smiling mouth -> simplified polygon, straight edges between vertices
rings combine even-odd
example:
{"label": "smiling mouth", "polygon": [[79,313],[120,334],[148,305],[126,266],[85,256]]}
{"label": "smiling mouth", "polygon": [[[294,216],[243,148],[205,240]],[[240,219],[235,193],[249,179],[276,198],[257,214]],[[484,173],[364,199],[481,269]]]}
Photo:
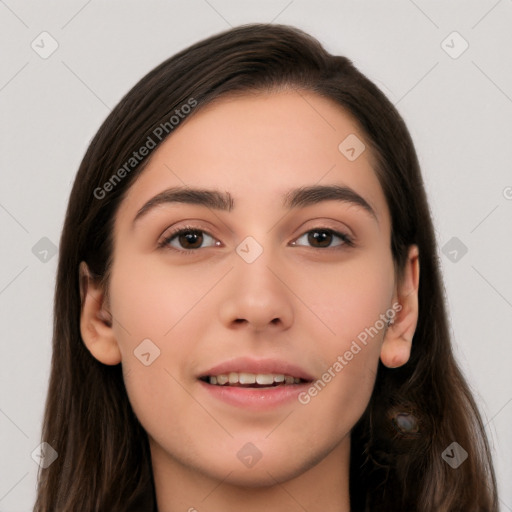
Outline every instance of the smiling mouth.
{"label": "smiling mouth", "polygon": [[271,388],[281,386],[286,386],[304,384],[310,382],[300,378],[282,374],[256,374],[244,372],[232,372],[225,374],[203,376],[199,379],[211,385],[229,387],[260,388]]}

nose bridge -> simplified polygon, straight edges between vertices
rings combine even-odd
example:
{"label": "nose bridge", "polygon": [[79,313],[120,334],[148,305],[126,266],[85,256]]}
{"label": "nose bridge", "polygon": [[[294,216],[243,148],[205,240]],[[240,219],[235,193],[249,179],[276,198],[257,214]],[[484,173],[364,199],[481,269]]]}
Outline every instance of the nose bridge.
{"label": "nose bridge", "polygon": [[246,237],[235,249],[234,267],[230,277],[232,283],[221,305],[221,319],[226,325],[243,321],[256,329],[261,330],[270,325],[278,324],[287,329],[293,320],[293,306],[291,293],[284,283],[286,282],[285,276],[280,276],[282,266],[276,250],[269,246],[265,247],[252,237]]}
{"label": "nose bridge", "polygon": [[253,293],[263,293],[263,295],[278,291],[276,288],[280,282],[275,276],[276,269],[280,267],[278,260],[277,251],[269,246],[263,247],[253,240],[244,241],[236,247],[236,252],[239,258],[235,260],[235,267],[234,272],[239,283],[247,289],[252,289]]}

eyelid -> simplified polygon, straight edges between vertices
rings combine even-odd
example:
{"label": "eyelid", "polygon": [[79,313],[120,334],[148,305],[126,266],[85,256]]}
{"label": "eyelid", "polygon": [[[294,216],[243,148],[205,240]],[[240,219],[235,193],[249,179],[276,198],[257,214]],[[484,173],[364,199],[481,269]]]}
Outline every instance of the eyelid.
{"label": "eyelid", "polygon": [[351,247],[354,246],[354,238],[350,235],[348,233],[331,228],[322,226],[318,226],[309,229],[304,232],[292,241],[292,245],[297,246],[303,246],[301,245],[297,245],[296,241],[312,232],[316,232],[325,231],[330,233],[334,236],[342,240],[342,243],[338,245],[326,247],[310,247],[312,248],[327,251],[325,250],[335,249],[339,247],[347,246]]}
{"label": "eyelid", "polygon": [[344,223],[338,219],[334,219],[325,217],[316,218],[310,219],[302,224],[296,231],[300,233],[293,239],[295,240],[307,233],[316,230],[325,230],[330,231],[337,235],[341,235],[349,239],[354,243],[357,239],[357,238],[353,230]]}
{"label": "eyelid", "polygon": [[[292,240],[291,245],[297,247],[307,247],[321,251],[338,250],[344,247],[353,247],[355,244],[355,237],[350,233],[344,230],[337,229],[327,226],[325,222],[317,221],[317,224],[307,229],[302,229],[300,234]],[[176,249],[170,245],[171,240],[183,233],[190,232],[200,232],[210,237],[215,241],[215,245],[209,247],[218,247],[223,245],[214,235],[199,225],[188,225],[176,227],[169,232],[166,229],[165,234],[158,244],[159,248],[167,249],[185,254],[196,253],[201,249],[206,249],[207,247],[201,247],[193,249]],[[334,236],[342,240],[342,243],[334,246],[322,247],[316,247],[296,244],[296,241],[314,231],[325,231],[329,232]]]}
{"label": "eyelid", "polygon": [[199,225],[192,225],[188,224],[181,226],[177,227],[170,230],[166,230],[158,243],[158,248],[168,248],[175,251],[180,252],[197,252],[199,249],[176,249],[170,246],[169,243],[171,240],[183,232],[200,232],[212,238],[216,243],[217,246],[217,242],[221,243],[218,239],[207,230]]}
{"label": "eyelid", "polygon": [[167,226],[159,236],[159,240],[162,241],[172,235],[180,232],[188,230],[193,231],[200,231],[206,233],[215,238],[215,237],[211,232],[215,231],[211,226],[209,222],[205,222],[200,219],[191,218],[183,221],[178,221],[170,226]]}

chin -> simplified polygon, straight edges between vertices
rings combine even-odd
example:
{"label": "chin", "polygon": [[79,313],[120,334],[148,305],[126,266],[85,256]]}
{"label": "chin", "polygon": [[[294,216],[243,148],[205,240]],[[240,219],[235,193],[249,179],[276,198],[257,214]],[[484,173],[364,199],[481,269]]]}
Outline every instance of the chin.
{"label": "chin", "polygon": [[284,483],[300,475],[302,472],[295,468],[279,468],[273,467],[265,469],[262,468],[258,470],[254,469],[246,470],[237,468],[225,479],[223,483],[237,487],[254,489],[272,487],[279,483]]}
{"label": "chin", "polygon": [[225,460],[221,466],[213,465],[208,468],[204,468],[210,477],[232,486],[255,489],[274,486],[279,483],[283,483],[293,479],[299,476],[315,465],[314,462],[303,460],[291,460],[282,456],[278,458],[270,456],[263,457],[251,467],[247,467],[240,461]]}

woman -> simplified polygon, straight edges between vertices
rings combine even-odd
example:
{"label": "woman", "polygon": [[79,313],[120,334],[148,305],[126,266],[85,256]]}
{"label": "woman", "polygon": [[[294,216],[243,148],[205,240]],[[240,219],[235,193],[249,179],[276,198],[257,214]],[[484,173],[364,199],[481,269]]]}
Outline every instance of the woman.
{"label": "woman", "polygon": [[498,510],[495,478],[483,425],[474,401],[452,354],[433,227],[415,150],[404,122],[387,98],[345,58],[328,54],[317,41],[297,29],[276,25],[253,25],[236,28],[195,44],[156,67],[125,96],[103,124],[84,157],[71,194],[61,241],[56,291],[53,360],[42,437],[59,455],[40,475],[36,511],[93,510],[234,510],[445,511]]}

